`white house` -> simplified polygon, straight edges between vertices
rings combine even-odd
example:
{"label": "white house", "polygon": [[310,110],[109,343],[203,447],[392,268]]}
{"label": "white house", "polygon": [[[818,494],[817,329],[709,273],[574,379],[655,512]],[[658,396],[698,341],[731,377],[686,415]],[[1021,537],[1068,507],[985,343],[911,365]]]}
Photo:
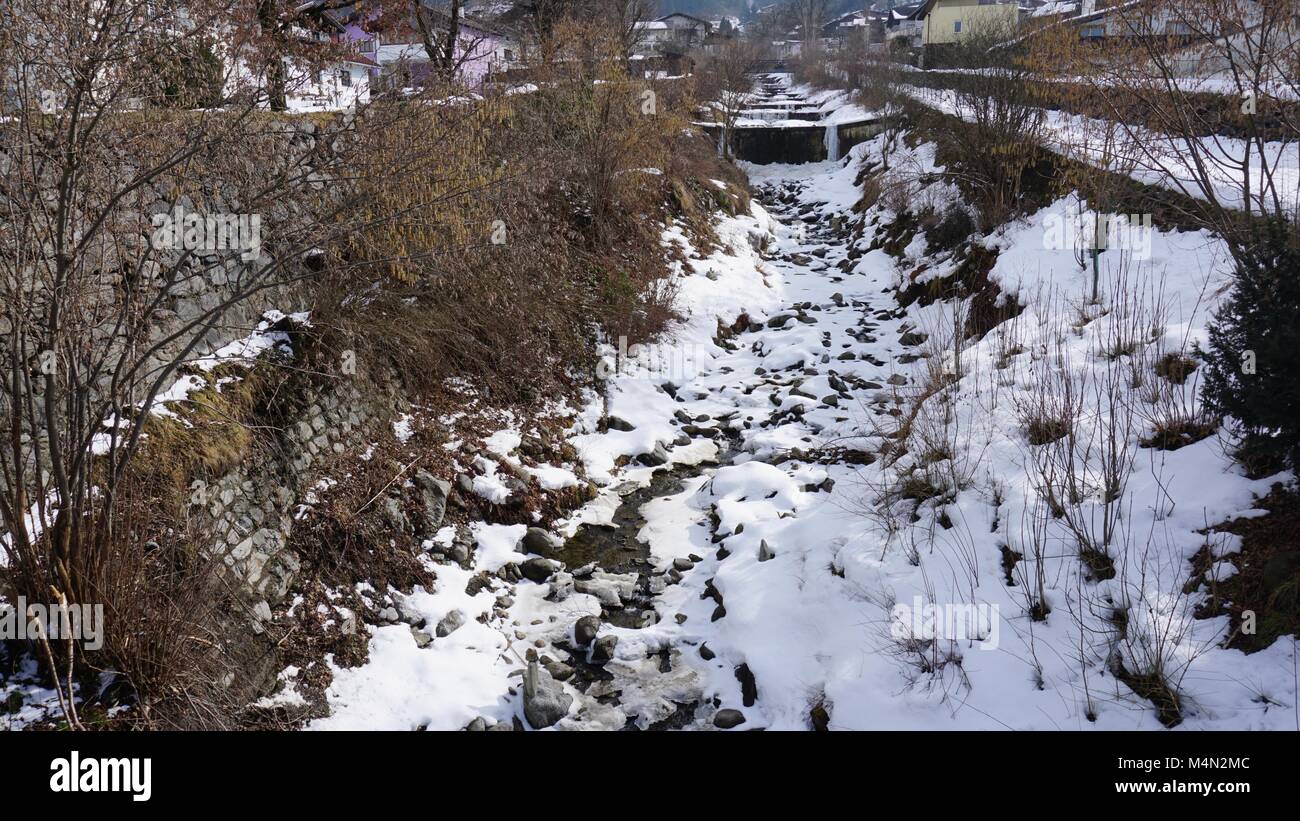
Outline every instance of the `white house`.
{"label": "white house", "polygon": [[634,56],[647,57],[654,56],[660,53],[660,47],[673,39],[675,33],[669,23],[661,21],[644,21],[636,24],[635,29],[636,38],[633,47]]}
{"label": "white house", "polygon": [[712,31],[712,25],[707,21],[691,15],[678,12],[658,18],[658,22],[667,24],[672,34],[672,40],[680,46],[687,48],[701,44]]}
{"label": "white house", "polygon": [[318,72],[312,77],[300,76],[290,81],[287,96],[288,110],[297,112],[320,111],[338,111],[351,109],[369,102],[371,95],[371,73],[379,67],[377,63],[364,55],[357,54],[348,56],[338,63]]}

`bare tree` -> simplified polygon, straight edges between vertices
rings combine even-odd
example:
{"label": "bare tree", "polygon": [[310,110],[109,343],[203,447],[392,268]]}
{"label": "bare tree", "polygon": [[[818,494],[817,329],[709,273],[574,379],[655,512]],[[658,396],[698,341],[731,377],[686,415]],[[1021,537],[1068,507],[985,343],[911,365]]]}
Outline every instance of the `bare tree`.
{"label": "bare tree", "polygon": [[720,152],[725,159],[732,159],[734,129],[741,112],[749,105],[755,81],[754,72],[756,66],[766,53],[762,43],[749,38],[732,38],[720,46],[716,53],[706,60],[697,73],[701,84],[698,93],[712,100],[712,110],[721,130],[719,141]]}
{"label": "bare tree", "polygon": [[[1296,206],[1300,190],[1286,166],[1300,143],[1300,109],[1294,102],[1300,91],[1300,0],[1155,0],[1145,3],[1118,6],[1109,13],[1109,26],[1115,34],[1098,47],[1073,49],[1066,70],[1101,100],[1108,118],[1118,123],[1142,170],[1157,174],[1168,184],[1201,204],[1187,215],[1222,235],[1238,259],[1249,258],[1263,247],[1294,244],[1299,233]],[[1206,105],[1206,95],[1223,95],[1223,105]]]}
{"label": "bare tree", "polygon": [[797,17],[802,40],[803,56],[807,59],[812,57],[818,50],[818,45],[822,28],[826,21],[827,11],[827,0],[792,0],[792,8]]}

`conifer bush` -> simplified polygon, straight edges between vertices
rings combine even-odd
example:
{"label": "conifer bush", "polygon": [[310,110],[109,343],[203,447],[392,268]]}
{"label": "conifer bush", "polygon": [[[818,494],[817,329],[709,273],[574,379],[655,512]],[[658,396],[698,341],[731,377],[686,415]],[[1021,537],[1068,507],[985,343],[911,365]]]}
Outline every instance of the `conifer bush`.
{"label": "conifer bush", "polygon": [[1209,332],[1208,348],[1200,352],[1206,363],[1203,395],[1207,409],[1239,422],[1242,435],[1239,456],[1248,467],[1280,457],[1293,467],[1300,466],[1300,250],[1279,241],[1238,259],[1237,279],[1228,301],[1218,311]]}

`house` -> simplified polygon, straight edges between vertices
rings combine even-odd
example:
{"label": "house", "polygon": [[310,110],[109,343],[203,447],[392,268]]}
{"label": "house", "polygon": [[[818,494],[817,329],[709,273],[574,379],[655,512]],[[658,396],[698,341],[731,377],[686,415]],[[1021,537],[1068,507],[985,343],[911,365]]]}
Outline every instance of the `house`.
{"label": "house", "polygon": [[926,0],[913,14],[912,19],[921,21],[922,43],[926,46],[942,46],[957,43],[964,37],[979,32],[1014,32],[1018,26],[1020,13],[1018,3],[1013,0]]}
{"label": "house", "polygon": [[634,56],[641,57],[652,57],[661,53],[664,46],[670,42],[674,36],[672,28],[667,22],[657,21],[641,21],[634,26],[635,38],[632,50]]}
{"label": "house", "polygon": [[[352,19],[348,25],[348,37],[356,43],[359,54],[377,64],[373,80],[388,89],[423,85],[434,71],[419,24],[412,14],[380,28],[374,16]],[[457,80],[468,87],[478,87],[520,63],[520,38],[506,27],[474,16],[463,15],[458,18],[458,28],[453,58]],[[424,19],[434,32],[445,32],[451,23],[446,9],[432,5],[434,0],[421,0]]]}
{"label": "house", "polygon": [[289,82],[287,92],[287,110],[297,112],[328,111],[339,111],[351,109],[370,101],[372,74],[380,67],[374,60],[360,54],[352,54],[344,57],[334,64],[317,72],[312,76],[303,76]]}
{"label": "house", "polygon": [[666,24],[671,34],[670,38],[680,50],[688,50],[703,43],[712,31],[712,25],[707,21],[682,12],[677,12],[658,18],[657,22]]}
{"label": "house", "polygon": [[[1108,3],[1103,0],[1080,0],[1073,3],[1046,3],[1033,15],[1032,22],[1038,25],[1025,37],[1067,26],[1076,29],[1080,40],[1098,42],[1107,40],[1156,37],[1173,46],[1190,44],[1204,38],[1204,32],[1215,32],[1215,22],[1208,19],[1191,26],[1187,23],[1188,8],[1175,5],[1175,0],[1120,0]],[[1235,16],[1243,26],[1248,26],[1256,10],[1255,0],[1237,0],[1241,13]]]}
{"label": "house", "polygon": [[898,42],[910,48],[921,48],[923,38],[923,22],[915,16],[923,4],[913,4],[898,6],[890,10],[884,24],[884,39],[887,45],[896,47]]}
{"label": "house", "polygon": [[[1249,0],[1241,0],[1240,27],[1232,31],[1218,31],[1219,36],[1204,39],[1185,45],[1173,52],[1170,65],[1177,76],[1221,81],[1220,87],[1231,91],[1244,87],[1251,87],[1256,81],[1265,86],[1272,85],[1278,90],[1291,87],[1295,83],[1294,76],[1284,76],[1287,70],[1284,59],[1270,59],[1264,55],[1295,54],[1295,43],[1300,43],[1300,18],[1292,18],[1289,24],[1265,25],[1266,18],[1258,7]],[[1251,67],[1262,68],[1257,78]]]}
{"label": "house", "polygon": [[[1188,25],[1185,19],[1188,9],[1171,10],[1171,0],[1131,0],[1106,4],[1097,0],[1082,0],[1079,15],[1071,23],[1080,28],[1081,39],[1141,37],[1158,37],[1180,39],[1189,42],[1194,39],[1193,31],[1207,29],[1207,25],[1199,23],[1194,27]],[[1243,12],[1250,3],[1242,2]]]}
{"label": "house", "polygon": [[370,57],[357,51],[345,17],[321,0],[311,0],[296,9],[297,17],[291,28],[292,36],[305,43],[317,43],[336,54],[341,50],[346,52],[340,56],[332,57],[324,67],[309,68],[286,61],[285,103],[288,111],[301,112],[338,111],[351,109],[369,102],[377,63]]}
{"label": "house", "polygon": [[822,38],[840,38],[852,31],[865,29],[869,24],[869,12],[865,10],[857,10],[842,14],[828,21],[823,25],[821,34]]}

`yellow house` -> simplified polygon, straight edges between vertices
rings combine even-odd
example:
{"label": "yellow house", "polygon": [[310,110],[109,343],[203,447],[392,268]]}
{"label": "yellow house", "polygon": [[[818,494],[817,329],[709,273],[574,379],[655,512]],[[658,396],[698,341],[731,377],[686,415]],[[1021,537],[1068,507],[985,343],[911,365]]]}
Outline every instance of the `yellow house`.
{"label": "yellow house", "polygon": [[926,45],[938,45],[955,43],[967,34],[980,31],[1013,32],[1018,23],[1018,3],[1012,0],[928,0],[915,14],[916,18],[922,20],[922,42]]}

